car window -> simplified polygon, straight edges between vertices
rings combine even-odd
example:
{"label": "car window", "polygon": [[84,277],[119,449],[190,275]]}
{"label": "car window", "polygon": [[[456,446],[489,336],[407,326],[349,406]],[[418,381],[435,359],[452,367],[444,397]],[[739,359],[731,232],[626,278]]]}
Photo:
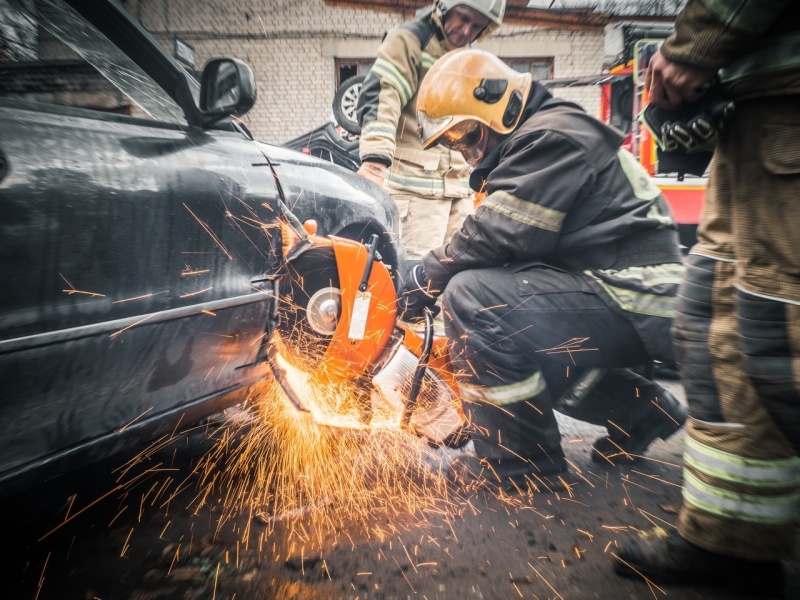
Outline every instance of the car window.
{"label": "car window", "polygon": [[187,122],[183,110],[158,84],[96,28],[61,0],[0,0],[0,41],[0,64],[0,97],[20,99],[137,116],[183,125]]}

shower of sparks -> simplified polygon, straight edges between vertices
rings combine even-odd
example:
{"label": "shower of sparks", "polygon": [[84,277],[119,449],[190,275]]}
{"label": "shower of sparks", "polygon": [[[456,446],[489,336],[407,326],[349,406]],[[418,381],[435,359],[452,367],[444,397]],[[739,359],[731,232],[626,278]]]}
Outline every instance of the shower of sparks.
{"label": "shower of sparks", "polygon": [[[231,525],[240,536],[235,547],[237,566],[240,551],[257,551],[261,559],[276,560],[297,556],[304,574],[310,557],[321,558],[326,550],[354,547],[363,540],[389,541],[389,548],[410,564],[411,570],[398,569],[414,595],[416,580],[429,567],[434,571],[438,563],[418,559],[413,548],[402,541],[401,535],[422,530],[425,541],[451,556],[451,552],[437,535],[432,523],[444,523],[454,539],[458,536],[457,520],[477,515],[481,509],[475,495],[480,485],[458,490],[447,482],[441,457],[434,457],[425,441],[401,427],[401,414],[373,401],[366,383],[349,381],[313,361],[322,354],[288,334],[284,344],[278,335],[278,362],[308,412],[299,412],[276,382],[266,383],[231,417],[209,432],[215,442],[188,477],[180,477],[166,464],[151,462],[156,453],[183,441],[186,430],[178,430],[159,439],[120,470],[120,484],[102,498],[122,490],[133,498],[132,490],[141,488],[137,510],[139,517],[148,506],[168,511],[181,493],[192,492],[191,509],[197,514],[210,507],[218,534]],[[665,520],[634,505],[629,494],[629,485],[653,493],[653,485],[678,485],[644,472],[631,471],[618,478],[586,471],[570,460],[571,474],[551,480],[532,475],[527,485],[511,491],[490,490],[508,515],[511,530],[520,529],[521,514],[548,533],[552,527],[567,527],[580,534],[580,540],[561,555],[533,556],[528,565],[535,574],[509,578],[515,593],[523,597],[519,584],[536,585],[547,597],[562,598],[554,585],[554,565],[568,569],[573,557],[583,560],[592,553],[609,553],[618,538],[638,530],[632,525],[600,525],[598,532],[574,527],[559,516],[565,503],[602,511],[592,500],[593,480],[621,493],[626,511],[649,524],[669,525]],[[575,338],[541,352],[563,354],[598,350],[583,347],[590,338]],[[169,571],[192,555],[192,539],[182,539],[170,552]],[[232,258],[218,238],[187,206],[188,210],[227,256]],[[246,215],[237,219],[227,215],[236,227],[259,225]],[[184,266],[181,277],[203,275],[209,271]],[[214,595],[225,572],[218,561],[214,575]],[[67,515],[62,526],[87,510],[103,498]],[[609,464],[619,455],[627,462],[637,458],[620,448],[620,454],[607,457]],[[136,533],[131,529],[120,550],[123,557]],[[113,333],[111,338],[149,319],[152,315]],[[64,292],[103,296],[77,290],[63,277],[70,289]],[[362,566],[355,576],[368,577],[373,574]],[[260,344],[264,333],[255,339],[233,343]],[[655,460],[659,465],[679,471],[679,466]],[[492,529],[495,539],[503,541],[504,532]],[[328,581],[330,561],[321,560]],[[398,559],[381,549],[382,560]],[[161,538],[171,525],[164,525]]]}
{"label": "shower of sparks", "polygon": [[[318,385],[313,381],[317,375],[308,375],[286,364],[286,372],[296,392],[312,411],[300,412],[288,400],[279,385],[270,385],[261,397],[252,400],[247,418],[229,427],[198,467],[202,491],[198,496],[198,508],[212,492],[221,492],[225,499],[220,527],[225,519],[244,514],[259,517],[261,522],[271,528],[278,522],[298,522],[310,519],[316,532],[336,531],[342,522],[358,523],[367,535],[378,519],[391,517],[391,529],[402,528],[402,514],[412,521],[414,517],[447,504],[448,494],[444,477],[427,470],[422,460],[426,443],[399,427],[399,420],[390,415],[376,412],[367,424],[363,420],[360,396],[349,383]],[[297,527],[295,534],[303,537],[308,532]]]}

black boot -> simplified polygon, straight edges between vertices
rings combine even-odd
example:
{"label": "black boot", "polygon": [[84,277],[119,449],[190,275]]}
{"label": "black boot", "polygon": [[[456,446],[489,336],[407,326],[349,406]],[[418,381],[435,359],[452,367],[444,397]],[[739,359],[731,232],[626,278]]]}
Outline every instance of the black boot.
{"label": "black boot", "polygon": [[780,561],[752,561],[707,551],[687,541],[676,532],[669,534],[661,528],[655,528],[623,541],[613,559],[614,569],[620,575],[635,578],[643,578],[660,584],[681,583],[710,583],[730,585],[740,590],[753,586],[752,591],[758,591],[761,597],[773,597],[780,592],[783,586],[783,573]]}
{"label": "black boot", "polygon": [[466,487],[497,487],[512,491],[552,491],[560,486],[558,475],[566,473],[567,468],[560,442],[560,433],[548,398],[543,394],[534,399],[501,406],[480,402],[464,402],[464,408],[467,419],[471,426],[471,436],[475,450],[475,456],[461,457],[450,465],[449,474],[452,481]]}
{"label": "black boot", "polygon": [[653,441],[657,438],[665,440],[678,431],[687,419],[687,409],[667,390],[661,389],[657,397],[650,400],[642,399],[645,407],[628,431],[609,426],[609,435],[601,437],[594,442],[592,449],[592,460],[600,464],[611,465],[634,462],[641,459]]}

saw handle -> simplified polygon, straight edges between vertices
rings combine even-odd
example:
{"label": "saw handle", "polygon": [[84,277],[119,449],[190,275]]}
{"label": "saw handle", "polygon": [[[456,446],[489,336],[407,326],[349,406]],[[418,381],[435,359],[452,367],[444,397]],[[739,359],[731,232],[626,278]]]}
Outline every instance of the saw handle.
{"label": "saw handle", "polygon": [[374,262],[378,243],[378,234],[372,234],[369,241],[366,245],[368,249],[368,256],[361,282],[359,286],[359,291],[364,293],[367,289],[369,279]]}
{"label": "saw handle", "polygon": [[407,428],[417,402],[423,378],[425,374],[433,343],[433,313],[430,308],[424,308],[425,328],[425,333],[423,346],[413,378],[408,400],[405,405],[402,417],[402,426]]}

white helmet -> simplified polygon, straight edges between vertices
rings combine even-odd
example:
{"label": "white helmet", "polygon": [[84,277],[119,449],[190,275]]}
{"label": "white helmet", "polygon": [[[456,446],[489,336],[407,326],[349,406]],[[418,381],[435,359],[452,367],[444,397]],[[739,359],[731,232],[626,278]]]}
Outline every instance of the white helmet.
{"label": "white helmet", "polygon": [[459,5],[463,5],[471,8],[477,11],[492,21],[483,33],[482,37],[501,26],[506,6],[506,0],[435,0],[434,7],[441,21],[444,22],[444,17],[449,10]]}

